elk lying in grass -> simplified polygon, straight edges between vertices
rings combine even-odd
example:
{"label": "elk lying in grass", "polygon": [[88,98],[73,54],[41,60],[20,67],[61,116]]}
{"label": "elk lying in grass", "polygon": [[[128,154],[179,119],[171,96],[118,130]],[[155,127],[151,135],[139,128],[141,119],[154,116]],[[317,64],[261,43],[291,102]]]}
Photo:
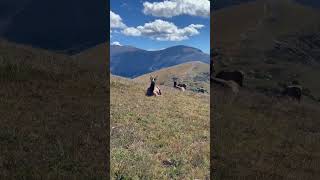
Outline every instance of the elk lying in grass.
{"label": "elk lying in grass", "polygon": [[289,85],[291,86],[287,86],[285,90],[284,90],[282,94],[291,98],[292,99],[298,100],[300,102],[302,94],[302,87],[299,85]]}
{"label": "elk lying in grass", "polygon": [[174,81],[174,88],[176,88],[182,91],[185,91],[186,89],[186,84],[178,84],[176,83],[178,82]]}
{"label": "elk lying in grass", "polygon": [[148,89],[147,88],[147,92],[146,95],[149,96],[158,96],[162,95],[160,88],[157,86],[156,85],[157,76],[155,77],[150,76],[150,79],[151,83]]}
{"label": "elk lying in grass", "polygon": [[216,78],[222,79],[228,81],[232,80],[232,81],[236,82],[241,88],[243,86],[244,74],[242,71],[237,70],[235,71],[223,71],[219,72],[216,76]]}

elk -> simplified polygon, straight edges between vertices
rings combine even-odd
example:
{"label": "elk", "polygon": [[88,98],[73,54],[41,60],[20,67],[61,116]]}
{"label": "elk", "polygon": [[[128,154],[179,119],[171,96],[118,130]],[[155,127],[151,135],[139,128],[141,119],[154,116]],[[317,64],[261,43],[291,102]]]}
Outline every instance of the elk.
{"label": "elk", "polygon": [[148,89],[147,88],[147,92],[146,95],[149,96],[161,96],[162,94],[160,88],[156,85],[157,75],[156,77],[150,76],[150,79],[151,83]]}
{"label": "elk", "polygon": [[239,70],[235,71],[223,71],[219,72],[216,76],[216,78],[222,79],[227,81],[232,80],[235,82],[241,87],[243,86],[244,73],[242,71],[238,71]]}
{"label": "elk", "polygon": [[287,86],[283,93],[283,95],[287,96],[291,98],[299,101],[300,102],[302,95],[302,87],[299,85],[290,85],[292,86]]}
{"label": "elk", "polygon": [[174,88],[176,88],[182,91],[185,91],[186,89],[186,84],[178,84],[176,83],[178,82],[174,81]]}

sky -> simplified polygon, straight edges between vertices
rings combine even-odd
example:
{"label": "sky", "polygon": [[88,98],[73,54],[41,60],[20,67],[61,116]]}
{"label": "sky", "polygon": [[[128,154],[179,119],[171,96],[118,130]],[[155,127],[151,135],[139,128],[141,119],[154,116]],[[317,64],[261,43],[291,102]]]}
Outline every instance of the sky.
{"label": "sky", "polygon": [[184,45],[197,48],[209,54],[210,50],[210,4],[209,0],[110,0],[110,44],[121,45],[128,45],[147,50],[158,50],[177,45]]}

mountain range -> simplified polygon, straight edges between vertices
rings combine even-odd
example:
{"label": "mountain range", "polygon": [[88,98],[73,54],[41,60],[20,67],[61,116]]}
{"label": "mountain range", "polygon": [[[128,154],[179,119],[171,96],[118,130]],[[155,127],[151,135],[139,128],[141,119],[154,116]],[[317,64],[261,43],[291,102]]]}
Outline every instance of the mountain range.
{"label": "mountain range", "polygon": [[10,41],[16,42],[20,44],[26,44],[44,49],[48,49],[57,51],[61,51],[65,53],[76,53],[106,41],[108,37],[109,28],[108,1],[96,0],[89,1],[85,0],[45,0],[2,0],[0,3],[0,36]]}
{"label": "mountain range", "polygon": [[303,4],[304,5],[311,6],[315,8],[319,8],[320,6],[320,1],[316,0],[296,0],[297,2]]}
{"label": "mountain range", "polygon": [[[212,5],[211,9],[216,10],[225,8],[236,5],[247,3],[251,1],[258,1],[256,0],[222,0],[211,0]],[[316,0],[293,0],[304,5],[315,7],[320,7],[320,1]],[[267,1],[269,0],[265,0]]]}
{"label": "mountain range", "polygon": [[[70,0],[66,1],[62,0],[0,0],[0,37],[1,37],[20,44],[27,44],[36,47],[58,51],[71,54],[75,54],[104,42],[108,39],[109,27],[109,18],[108,13],[109,5],[108,1],[96,0],[89,1],[85,0]],[[214,0],[216,1],[211,1],[213,10],[223,9],[232,6],[242,4],[257,0]],[[307,6],[320,7],[320,2],[316,0],[295,0]]]}
{"label": "mountain range", "polygon": [[255,1],[253,0],[222,0],[224,1],[220,0],[215,0],[211,1],[212,4],[213,2],[212,7],[211,9],[216,10],[224,8],[231,6],[236,5],[243,3],[246,3],[250,1]]}
{"label": "mountain range", "polygon": [[149,51],[130,46],[126,46],[110,45],[110,70],[113,75],[115,75],[132,78],[151,72],[164,68],[192,61],[198,61],[209,64],[210,59],[209,55],[196,48],[181,45],[177,46],[170,47],[162,50],[153,51]]}

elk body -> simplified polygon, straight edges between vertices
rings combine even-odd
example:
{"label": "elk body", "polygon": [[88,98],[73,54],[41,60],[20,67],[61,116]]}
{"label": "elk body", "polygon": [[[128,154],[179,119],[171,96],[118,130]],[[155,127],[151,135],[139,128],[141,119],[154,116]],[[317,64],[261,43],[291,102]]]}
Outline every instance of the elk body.
{"label": "elk body", "polygon": [[149,96],[161,96],[162,94],[160,89],[156,84],[157,76],[155,77],[150,76],[150,80],[151,82],[149,88],[148,87],[146,95]]}

